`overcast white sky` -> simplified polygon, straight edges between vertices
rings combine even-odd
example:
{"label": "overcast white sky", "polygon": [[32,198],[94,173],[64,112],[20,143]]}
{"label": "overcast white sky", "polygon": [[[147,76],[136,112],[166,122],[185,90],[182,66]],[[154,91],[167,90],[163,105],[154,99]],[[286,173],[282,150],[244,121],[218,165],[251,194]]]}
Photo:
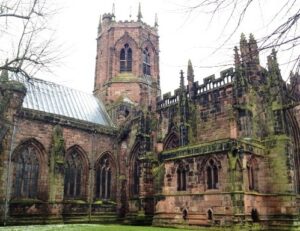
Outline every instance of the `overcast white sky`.
{"label": "overcast white sky", "polygon": [[[197,0],[90,0],[83,1],[65,0],[56,0],[57,7],[60,9],[53,22],[56,28],[56,39],[58,44],[63,44],[63,52],[64,56],[61,60],[60,65],[53,67],[53,75],[41,73],[39,77],[43,78],[87,92],[92,92],[93,88],[95,59],[96,53],[96,33],[100,15],[111,11],[113,2],[115,5],[116,20],[125,20],[136,19],[138,5],[141,1],[143,21],[150,25],[154,24],[155,13],[158,13],[160,42],[160,71],[162,92],[172,91],[179,86],[179,69],[186,71],[187,60],[191,58],[195,71],[195,79],[201,82],[203,77],[213,74],[219,75],[220,70],[227,68],[221,65],[233,63],[233,45],[238,45],[241,32],[245,33],[248,37],[249,33],[254,33],[255,37],[259,39],[274,28],[272,18],[282,5],[282,0],[257,0],[258,4],[251,6],[250,10],[244,19],[244,23],[224,46],[216,50],[232,31],[238,16],[233,15],[233,22],[224,29],[229,12],[215,15],[211,22],[211,15],[195,10],[191,15],[185,11],[185,7],[196,2]],[[292,65],[282,65],[281,69],[285,78]],[[279,54],[279,63],[285,63],[289,60],[290,56]],[[266,59],[261,58],[261,65],[265,67]],[[279,23],[282,18],[278,18]]]}

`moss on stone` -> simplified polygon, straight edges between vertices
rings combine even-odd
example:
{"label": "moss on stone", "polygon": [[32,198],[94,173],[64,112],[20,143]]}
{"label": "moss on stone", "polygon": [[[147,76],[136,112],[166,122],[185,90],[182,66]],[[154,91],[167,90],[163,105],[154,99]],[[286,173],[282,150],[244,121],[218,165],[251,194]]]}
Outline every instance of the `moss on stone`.
{"label": "moss on stone", "polygon": [[164,184],[165,167],[164,164],[160,164],[159,166],[155,167],[152,169],[152,173],[154,178],[154,188],[156,192],[161,192],[162,190],[162,188]]}
{"label": "moss on stone", "polygon": [[75,200],[64,200],[63,203],[68,204],[88,204],[86,201],[77,199],[73,199]]}

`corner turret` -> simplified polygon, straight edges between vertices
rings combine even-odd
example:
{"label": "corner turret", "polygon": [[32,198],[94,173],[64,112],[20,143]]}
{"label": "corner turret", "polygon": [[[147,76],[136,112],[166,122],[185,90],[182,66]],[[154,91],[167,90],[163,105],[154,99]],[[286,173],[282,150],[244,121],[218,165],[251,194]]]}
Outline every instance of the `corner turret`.
{"label": "corner turret", "polygon": [[12,122],[13,120],[14,115],[20,110],[22,103],[26,94],[26,90],[25,86],[21,83],[16,81],[10,80],[9,81],[8,71],[6,70],[2,70],[0,77],[0,92],[1,90],[0,99],[0,118],[6,121],[8,121]]}

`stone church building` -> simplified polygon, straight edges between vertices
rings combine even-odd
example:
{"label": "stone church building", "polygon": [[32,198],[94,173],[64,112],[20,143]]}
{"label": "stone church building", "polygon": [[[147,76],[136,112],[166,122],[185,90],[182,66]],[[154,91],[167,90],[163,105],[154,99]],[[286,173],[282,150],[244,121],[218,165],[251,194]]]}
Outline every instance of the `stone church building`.
{"label": "stone church building", "polygon": [[114,14],[104,14],[100,20],[97,37],[97,50],[94,92],[89,94],[60,85],[35,78],[28,79],[2,71],[0,81],[0,210],[1,224],[60,223],[90,222],[101,223],[151,224],[161,226],[196,226],[239,227],[248,231],[250,226],[266,230],[300,230],[299,215],[300,199],[300,74],[291,72],[289,85],[283,80],[278,65],[276,51],[271,52],[265,69],[260,63],[257,44],[252,34],[248,39],[242,34],[239,47],[233,50],[234,67],[222,71],[217,78],[213,75],[203,79],[203,83],[195,82],[192,63],[188,62],[186,74],[182,70],[178,77],[180,84],[173,94],[167,93],[162,96],[160,90],[158,25],[150,26],[143,22],[140,10],[136,21],[116,21]]}

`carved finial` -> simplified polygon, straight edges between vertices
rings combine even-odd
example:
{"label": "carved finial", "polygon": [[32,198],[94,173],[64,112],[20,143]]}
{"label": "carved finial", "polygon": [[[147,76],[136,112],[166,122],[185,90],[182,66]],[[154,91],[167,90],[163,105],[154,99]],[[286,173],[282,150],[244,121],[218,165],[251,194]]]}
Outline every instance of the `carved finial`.
{"label": "carved finial", "polygon": [[184,73],[182,69],[180,72],[180,88],[183,89],[184,89]]}
{"label": "carved finial", "polygon": [[154,27],[156,27],[157,29],[158,25],[158,16],[156,12],[155,14],[155,20]]}
{"label": "carved finial", "polygon": [[112,18],[114,21],[115,17],[115,3],[113,3],[112,8]]}
{"label": "carved finial", "polygon": [[236,67],[240,65],[240,56],[239,55],[237,46],[235,46],[234,49],[234,62]]}
{"label": "carved finial", "polygon": [[246,44],[247,42],[246,38],[244,33],[242,33],[240,38],[240,42],[241,46],[242,44]]}
{"label": "carved finial", "polygon": [[99,23],[98,28],[98,32],[99,34],[102,30],[102,15],[100,15]]}
{"label": "carved finial", "polygon": [[129,13],[129,17],[131,20],[132,14],[132,6],[130,6]]}
{"label": "carved finial", "polygon": [[143,16],[142,17],[141,8],[141,3],[139,3],[138,12],[137,18],[139,22],[140,22]]}
{"label": "carved finial", "polygon": [[187,75],[188,82],[194,82],[194,72],[192,63],[190,59],[188,60]]}
{"label": "carved finial", "polygon": [[277,61],[277,53],[275,49],[273,48],[271,53],[267,58],[267,62],[269,70],[273,68],[274,67],[278,67],[279,65]]}
{"label": "carved finial", "polygon": [[113,3],[112,8],[112,15],[115,15],[115,3]]}
{"label": "carved finial", "polygon": [[249,39],[249,43],[253,42],[257,42],[256,41],[253,34],[251,33],[250,32]]}
{"label": "carved finial", "polygon": [[4,67],[4,69],[2,69],[0,77],[0,81],[6,82],[7,80],[8,82],[8,70],[6,68],[8,61],[7,59]]}
{"label": "carved finial", "polygon": [[275,49],[273,47],[271,54],[273,56],[274,60],[277,60],[277,53]]}

